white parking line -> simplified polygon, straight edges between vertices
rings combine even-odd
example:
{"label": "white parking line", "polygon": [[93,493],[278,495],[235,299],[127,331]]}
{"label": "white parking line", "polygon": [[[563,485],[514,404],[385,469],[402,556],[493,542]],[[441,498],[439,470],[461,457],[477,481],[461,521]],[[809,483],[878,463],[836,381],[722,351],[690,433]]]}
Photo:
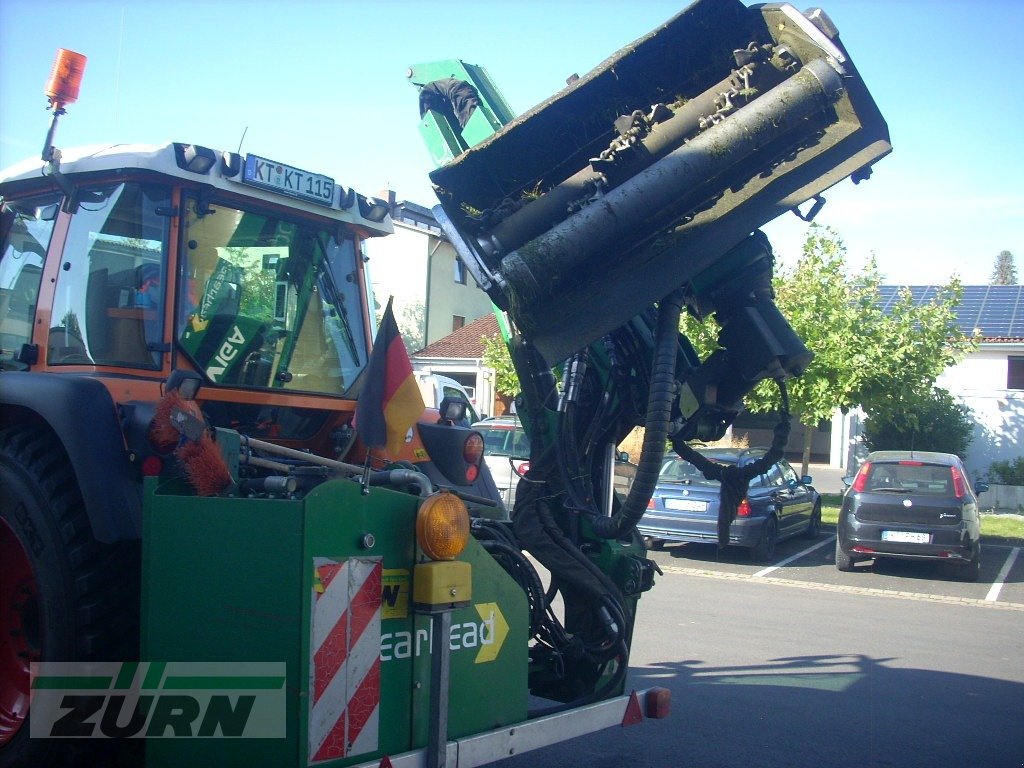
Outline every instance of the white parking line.
{"label": "white parking line", "polygon": [[833,542],[837,538],[833,535],[826,539],[815,544],[802,551],[795,554],[771,566],[761,570],[753,574],[753,578],[762,577],[799,559],[829,543]]}
{"label": "white parking line", "polygon": [[999,593],[1011,569],[1017,558],[1020,551],[1020,547],[1014,547],[1011,551],[986,596],[985,600],[991,602],[997,601]]}

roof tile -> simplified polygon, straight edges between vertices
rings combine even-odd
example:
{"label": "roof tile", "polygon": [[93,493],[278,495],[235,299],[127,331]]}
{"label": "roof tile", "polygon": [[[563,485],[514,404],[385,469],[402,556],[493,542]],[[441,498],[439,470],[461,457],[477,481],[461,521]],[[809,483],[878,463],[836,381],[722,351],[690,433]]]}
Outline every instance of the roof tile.
{"label": "roof tile", "polygon": [[493,313],[488,313],[446,336],[430,344],[412,355],[412,357],[435,358],[464,358],[477,359],[482,358],[484,349],[482,336],[491,336],[498,333],[497,321]]}

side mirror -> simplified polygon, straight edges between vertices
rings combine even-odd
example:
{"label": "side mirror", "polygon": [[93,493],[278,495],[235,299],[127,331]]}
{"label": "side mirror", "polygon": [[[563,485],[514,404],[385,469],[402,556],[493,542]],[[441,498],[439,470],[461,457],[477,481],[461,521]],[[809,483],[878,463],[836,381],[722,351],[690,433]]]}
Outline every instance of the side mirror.
{"label": "side mirror", "polygon": [[986,483],[982,483],[978,482],[980,483],[976,483],[975,488],[976,492],[979,494],[989,491],[989,485]]}
{"label": "side mirror", "polygon": [[468,404],[465,400],[460,397],[445,397],[442,401],[439,408],[442,421],[452,424],[459,424],[467,427],[466,416]]}
{"label": "side mirror", "polygon": [[846,488],[848,488],[851,486],[854,478],[851,476],[846,476],[840,479]]}
{"label": "side mirror", "polygon": [[617,455],[617,461],[624,463],[629,461],[630,455],[628,452],[619,452]]}
{"label": "side mirror", "polygon": [[800,482],[805,485],[810,485],[814,482],[812,476],[808,475],[803,475]]}

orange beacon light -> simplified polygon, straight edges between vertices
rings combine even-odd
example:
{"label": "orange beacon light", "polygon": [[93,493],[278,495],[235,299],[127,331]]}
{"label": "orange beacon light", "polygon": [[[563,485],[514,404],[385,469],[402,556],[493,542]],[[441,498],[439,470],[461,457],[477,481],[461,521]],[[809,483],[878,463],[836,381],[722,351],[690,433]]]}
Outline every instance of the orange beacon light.
{"label": "orange beacon light", "polygon": [[59,48],[55,59],[49,80],[46,84],[44,91],[49,100],[50,104],[55,111],[63,111],[63,106],[77,101],[86,63],[88,57],[67,49]]}

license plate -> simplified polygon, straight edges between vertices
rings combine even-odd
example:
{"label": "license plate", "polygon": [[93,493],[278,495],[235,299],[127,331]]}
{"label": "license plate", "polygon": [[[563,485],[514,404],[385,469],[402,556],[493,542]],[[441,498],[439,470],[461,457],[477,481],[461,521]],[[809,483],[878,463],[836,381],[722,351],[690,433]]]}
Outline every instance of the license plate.
{"label": "license plate", "polygon": [[315,174],[271,160],[250,154],[246,158],[242,181],[247,184],[331,207],[334,201],[334,179],[323,175]]}
{"label": "license plate", "polygon": [[707,510],[709,502],[686,499],[672,498],[665,498],[664,503],[666,509],[678,511],[693,511],[702,512]]}
{"label": "license plate", "polygon": [[931,542],[931,534],[918,532],[893,531],[883,530],[881,537],[883,541],[905,543],[920,543],[925,544]]}

